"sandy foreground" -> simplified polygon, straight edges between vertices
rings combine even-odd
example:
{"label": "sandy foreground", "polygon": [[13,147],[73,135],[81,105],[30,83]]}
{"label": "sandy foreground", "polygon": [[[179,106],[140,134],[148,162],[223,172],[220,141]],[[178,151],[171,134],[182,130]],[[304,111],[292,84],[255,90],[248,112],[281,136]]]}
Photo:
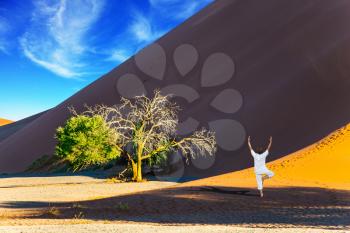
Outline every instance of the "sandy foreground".
{"label": "sandy foreground", "polygon": [[153,181],[141,183],[110,183],[106,180],[82,176],[58,176],[56,177],[25,177],[1,178],[0,183],[0,233],[23,232],[139,232],[271,232],[277,231],[282,232],[325,232],[329,230],[341,232],[346,232],[350,224],[350,193],[345,191],[318,188],[286,187],[272,187],[266,189],[264,198],[259,197],[255,189],[244,187],[238,187],[206,186],[198,183],[191,186],[191,183],[177,184],[169,182]]}
{"label": "sandy foreground", "polygon": [[[152,181],[141,183],[113,183],[106,179],[102,179],[86,176],[49,176],[47,177],[40,176],[36,177],[18,177],[0,178],[0,188],[1,192],[0,199],[0,203],[11,201],[14,202],[22,201],[33,202],[43,202],[56,203],[69,201],[71,202],[100,199],[120,195],[124,195],[136,192],[151,190],[173,186],[176,183],[170,182],[162,182]],[[1,211],[4,206],[0,206],[0,207],[0,211]]]}
{"label": "sandy foreground", "polygon": [[[65,225],[61,226],[55,225],[29,226],[13,226],[15,227],[0,226],[0,233],[57,233],[55,232],[66,233],[70,232],[79,233],[93,233],[97,232],[112,233],[125,232],[123,233],[134,232],[142,232],[146,233],[150,232],[154,233],[161,232],[168,232],[181,233],[196,232],[207,233],[211,232],[216,233],[229,233],[233,232],[252,233],[279,232],[283,233],[292,232],[296,232],[296,229],[290,228],[269,229],[263,228],[245,228],[233,226],[202,225],[200,226],[182,226],[152,225],[146,224],[124,223],[120,223],[118,224],[87,224]],[[297,229],[297,232],[306,233],[318,233],[321,231],[318,229]],[[320,232],[347,232],[345,231],[324,230],[324,229]]]}

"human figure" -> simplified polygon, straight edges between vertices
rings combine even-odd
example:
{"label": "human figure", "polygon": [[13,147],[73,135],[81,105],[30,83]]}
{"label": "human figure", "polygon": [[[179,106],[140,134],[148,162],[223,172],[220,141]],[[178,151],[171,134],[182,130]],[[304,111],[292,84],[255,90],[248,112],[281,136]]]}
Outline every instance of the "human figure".
{"label": "human figure", "polygon": [[269,154],[270,149],[272,144],[272,137],[270,137],[269,142],[268,148],[266,150],[262,147],[257,147],[255,151],[253,149],[251,143],[251,139],[249,135],[248,140],[248,145],[250,149],[252,155],[254,159],[254,171],[256,176],[257,186],[258,189],[260,193],[260,197],[263,197],[263,181],[266,179],[271,178],[274,174],[273,172],[266,167],[266,158]]}

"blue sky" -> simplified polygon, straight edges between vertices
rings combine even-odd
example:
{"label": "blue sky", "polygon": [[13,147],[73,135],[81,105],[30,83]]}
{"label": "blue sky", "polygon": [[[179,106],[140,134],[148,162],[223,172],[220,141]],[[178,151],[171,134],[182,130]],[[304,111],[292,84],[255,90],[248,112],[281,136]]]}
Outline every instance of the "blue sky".
{"label": "blue sky", "polygon": [[124,61],[145,46],[163,35],[211,2],[211,0],[62,0],[29,0],[25,1],[11,0],[0,0],[0,118],[18,120],[55,106]]}

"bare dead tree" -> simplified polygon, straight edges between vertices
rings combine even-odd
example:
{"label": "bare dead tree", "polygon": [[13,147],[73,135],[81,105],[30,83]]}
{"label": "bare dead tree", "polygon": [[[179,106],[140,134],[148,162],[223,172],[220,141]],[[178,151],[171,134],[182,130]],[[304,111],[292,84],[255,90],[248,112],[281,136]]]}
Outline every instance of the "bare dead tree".
{"label": "bare dead tree", "polygon": [[178,125],[178,113],[180,109],[176,103],[170,101],[170,95],[163,96],[159,91],[155,91],[153,99],[145,96],[138,96],[131,100],[122,98],[120,106],[116,110],[120,117],[115,122],[117,128],[121,126],[124,130],[124,137],[135,145],[136,162],[131,155],[127,155],[133,167],[133,180],[140,182],[142,179],[142,161],[158,155],[162,152],[172,150],[180,150],[187,160],[191,156],[193,157],[198,156],[213,155],[216,151],[216,142],[214,133],[205,129],[198,131],[187,137],[177,140],[176,130]]}
{"label": "bare dead tree", "polygon": [[[186,160],[190,157],[213,155],[216,151],[216,141],[214,133],[204,128],[198,131],[195,131],[192,135],[179,139],[176,134],[176,130],[178,125],[178,113],[180,109],[176,103],[170,101],[170,95],[163,96],[159,91],[155,91],[153,99],[145,96],[138,96],[133,99],[121,98],[121,105],[110,107],[99,105],[92,107],[88,107],[84,114],[91,115],[99,115],[105,119],[109,126],[115,129],[116,137],[119,140],[115,143],[120,148],[124,148],[132,167],[133,175],[132,179],[138,182],[142,181],[142,161],[158,155],[162,152],[172,150],[179,150]],[[132,154],[125,150],[126,145],[132,144],[134,149]]]}

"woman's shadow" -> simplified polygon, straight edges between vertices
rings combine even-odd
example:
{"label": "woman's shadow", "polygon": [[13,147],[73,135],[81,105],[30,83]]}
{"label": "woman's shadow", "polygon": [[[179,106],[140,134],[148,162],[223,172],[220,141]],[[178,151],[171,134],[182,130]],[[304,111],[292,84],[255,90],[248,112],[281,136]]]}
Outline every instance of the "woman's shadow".
{"label": "woman's shadow", "polygon": [[227,190],[221,189],[214,187],[201,187],[199,191],[213,192],[217,193],[228,194],[238,195],[249,196],[259,196],[258,194],[248,193],[251,191],[247,190]]}

